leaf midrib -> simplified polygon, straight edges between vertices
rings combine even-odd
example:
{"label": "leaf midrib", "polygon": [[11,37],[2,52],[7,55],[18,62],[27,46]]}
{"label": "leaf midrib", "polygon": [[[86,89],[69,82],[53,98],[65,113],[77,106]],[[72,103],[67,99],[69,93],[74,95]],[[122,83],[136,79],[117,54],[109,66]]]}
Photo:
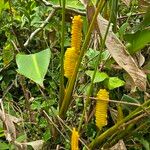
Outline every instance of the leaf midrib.
{"label": "leaf midrib", "polygon": [[39,68],[38,66],[37,59],[35,55],[32,55],[33,61],[33,63],[35,67],[35,69],[40,79],[41,77],[42,79],[42,74],[41,76]]}

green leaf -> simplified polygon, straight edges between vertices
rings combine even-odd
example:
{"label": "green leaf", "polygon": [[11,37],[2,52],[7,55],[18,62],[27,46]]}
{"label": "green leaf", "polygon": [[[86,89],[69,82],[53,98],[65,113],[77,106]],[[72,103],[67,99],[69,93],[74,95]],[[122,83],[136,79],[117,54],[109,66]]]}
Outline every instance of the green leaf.
{"label": "green leaf", "polygon": [[150,44],[150,30],[148,29],[144,29],[146,30],[137,31],[136,33],[130,34],[126,34],[125,37],[125,41],[126,39],[128,43],[127,44],[128,46],[127,47],[130,53],[131,54],[132,54],[140,50],[145,47],[149,42]]}
{"label": "green leaf", "polygon": [[1,11],[4,10],[9,9],[9,3],[7,1],[6,4],[4,0],[0,0],[0,13],[1,15]]}
{"label": "green leaf", "polygon": [[[95,77],[93,84],[94,83],[101,82],[105,80],[107,77],[108,79],[108,75],[106,73],[97,71]],[[89,70],[85,72],[89,77],[90,75],[91,80],[92,78],[94,71],[90,70]]]}
{"label": "green leaf", "polygon": [[0,143],[0,150],[8,150],[9,149],[9,145],[5,143]]}
{"label": "green leaf", "polygon": [[150,11],[150,6],[149,6],[144,16],[143,20],[139,26],[139,29],[143,29],[144,27],[148,27],[150,24],[150,13],[149,9]]}
{"label": "green leaf", "polygon": [[51,134],[50,129],[47,129],[43,135],[44,142],[45,141],[46,141],[50,139],[51,138]]}
{"label": "green leaf", "polygon": [[15,140],[18,142],[22,142],[26,140],[27,138],[28,137],[24,134],[22,135],[21,135]]}
{"label": "green leaf", "polygon": [[[134,98],[129,96],[129,95],[124,94],[121,99],[121,101],[132,103],[136,103],[139,104],[139,101],[138,100]],[[138,107],[136,106],[132,106],[132,107],[129,105],[124,105],[122,104],[125,109],[129,111],[134,110],[136,108]]]}
{"label": "green leaf", "polygon": [[125,82],[117,77],[109,77],[107,85],[110,91],[111,90],[112,90],[119,87],[124,85],[125,83]]}
{"label": "green leaf", "polygon": [[122,38],[125,33],[127,28],[129,25],[128,21],[127,23],[126,21],[120,28],[118,32],[121,38]]}
{"label": "green leaf", "polygon": [[142,137],[136,138],[137,142],[138,141],[144,146],[145,150],[150,150],[150,146],[149,142]]}
{"label": "green leaf", "polygon": [[41,108],[41,102],[39,101],[34,101],[31,106],[32,111],[33,110],[37,110],[35,109],[40,110]]}
{"label": "green leaf", "polygon": [[7,65],[13,60],[14,56],[14,52],[13,47],[10,43],[8,44],[7,42],[3,48],[2,54],[4,65]]}
{"label": "green leaf", "polygon": [[32,80],[38,84],[43,87],[43,84],[44,78],[48,69],[48,67],[50,60],[50,49],[45,49],[47,50],[44,50],[40,52],[33,54],[27,55],[21,54],[17,54],[16,59],[16,61],[18,68],[17,72]]}
{"label": "green leaf", "polygon": [[84,7],[80,1],[74,0],[70,0],[72,1],[66,1],[66,5],[69,7],[72,7],[78,9],[84,10]]}
{"label": "green leaf", "polygon": [[96,55],[97,57],[99,53],[100,52],[93,49],[89,48],[85,55],[89,58],[87,59],[92,59],[96,57]]}

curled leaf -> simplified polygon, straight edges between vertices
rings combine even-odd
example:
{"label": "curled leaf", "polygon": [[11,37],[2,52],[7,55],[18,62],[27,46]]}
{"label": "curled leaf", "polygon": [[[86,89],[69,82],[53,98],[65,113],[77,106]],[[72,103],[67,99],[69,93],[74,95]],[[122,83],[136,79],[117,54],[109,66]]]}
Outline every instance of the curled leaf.
{"label": "curled leaf", "polygon": [[[111,27],[108,32],[108,33],[105,44],[111,55],[118,64],[120,66],[125,70],[127,71],[127,72],[131,77],[134,82],[135,86],[139,88],[141,90],[145,91],[146,89],[146,76],[144,72],[138,68],[138,67],[134,60],[131,56],[127,51],[126,48],[114,33],[113,34]],[[104,19],[100,14],[97,19],[98,27],[101,33],[102,37],[104,37],[107,29],[108,23],[108,21]]]}

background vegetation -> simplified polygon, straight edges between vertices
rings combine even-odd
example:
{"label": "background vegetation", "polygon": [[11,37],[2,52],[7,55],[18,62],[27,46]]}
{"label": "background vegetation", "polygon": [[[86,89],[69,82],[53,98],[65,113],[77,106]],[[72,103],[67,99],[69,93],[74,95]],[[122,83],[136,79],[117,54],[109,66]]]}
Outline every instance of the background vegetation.
{"label": "background vegetation", "polygon": [[[56,150],[63,149],[67,150],[71,149],[70,143],[71,132],[74,126],[79,132],[80,138],[79,149],[109,149],[126,149],[133,150],[150,149],[150,100],[149,102],[150,94],[150,49],[149,45],[150,41],[150,5],[149,0],[85,0],[24,0],[0,0],[0,101],[0,150],[12,149],[32,149],[37,150],[41,149]],[[83,22],[83,31],[81,51],[74,75],[69,82],[64,76],[63,63],[65,50],[70,46],[72,18],[76,15],[81,15]],[[95,110],[95,99],[98,91],[105,88],[109,93],[110,99],[108,111],[108,125],[104,127],[100,130],[96,127],[94,114]]]}

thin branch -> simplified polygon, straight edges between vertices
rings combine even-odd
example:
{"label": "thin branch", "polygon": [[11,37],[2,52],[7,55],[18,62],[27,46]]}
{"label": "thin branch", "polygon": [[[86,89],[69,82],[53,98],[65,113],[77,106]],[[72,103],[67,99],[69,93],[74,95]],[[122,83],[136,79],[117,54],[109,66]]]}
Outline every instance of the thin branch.
{"label": "thin branch", "polygon": [[[68,7],[64,9],[66,10],[66,11],[70,13],[73,13],[85,16],[86,14],[86,12],[84,11],[80,11],[82,10],[75,9],[71,7]],[[62,9],[62,6],[51,4],[53,3],[48,2],[45,0],[37,0],[35,1],[42,2],[45,6],[49,6],[53,8],[53,9],[57,9],[58,10]]]}
{"label": "thin branch", "polygon": [[[131,14],[131,17],[136,16],[140,16],[145,14],[145,12],[139,12],[141,13],[137,13]],[[122,17],[118,17],[117,20],[127,19],[129,16],[120,16]]]}
{"label": "thin branch", "polygon": [[[133,103],[121,101],[113,100],[109,100],[109,101],[109,102],[122,104],[131,105],[140,107],[142,105],[138,103]],[[87,96],[82,95],[78,96],[80,95],[74,95],[74,97],[83,98],[87,98]],[[98,98],[93,97],[89,97],[90,99],[97,100]],[[108,100],[102,99],[104,100],[101,101],[108,101]]]}
{"label": "thin branch", "polygon": [[[35,1],[42,2],[45,6],[49,6],[53,8],[53,9],[46,19],[40,26],[40,27],[36,29],[36,30],[32,32],[30,36],[24,44],[24,47],[27,47],[32,39],[34,38],[36,34],[40,32],[49,22],[50,20],[54,15],[56,11],[62,9],[62,6],[57,5],[53,5],[53,4],[48,2],[44,0],[37,0]],[[69,8],[65,8],[66,11],[70,13],[74,13],[85,16],[86,14],[86,12],[85,11],[81,11],[73,8],[67,7]]]}
{"label": "thin branch", "polygon": [[24,47],[27,47],[29,43],[34,37],[37,33],[38,33],[48,24],[50,19],[52,18],[55,13],[57,9],[53,9],[46,19],[40,26],[41,27],[37,28],[34,32],[32,32],[30,36],[24,44]]}
{"label": "thin branch", "polygon": [[134,118],[135,119],[130,120],[122,125],[122,127],[124,127],[131,124],[136,122],[142,118],[148,116],[148,115],[149,114],[146,113],[142,114]]}
{"label": "thin branch", "polygon": [[[15,82],[16,79],[12,81],[12,83],[6,88],[3,93],[2,100],[4,100],[5,97],[11,88],[14,86]],[[16,77],[17,78],[17,77]]]}
{"label": "thin branch", "polygon": [[63,134],[59,129],[58,127],[52,120],[46,112],[45,110],[41,111],[43,112],[44,116],[50,125],[50,122],[57,130],[62,136],[65,140],[66,138]]}
{"label": "thin branch", "polygon": [[18,53],[20,52],[18,48],[13,40],[11,40],[11,42],[13,45],[15,49]]}

